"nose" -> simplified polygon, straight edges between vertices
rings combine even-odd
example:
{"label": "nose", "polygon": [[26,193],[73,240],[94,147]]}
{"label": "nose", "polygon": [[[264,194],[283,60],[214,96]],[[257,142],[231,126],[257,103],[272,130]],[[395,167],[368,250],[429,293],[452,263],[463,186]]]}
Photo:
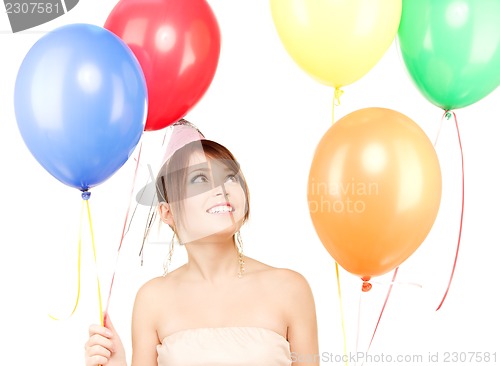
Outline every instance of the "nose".
{"label": "nose", "polygon": [[222,196],[226,197],[230,195],[229,194],[226,190],[224,185],[223,184],[216,187],[217,191],[216,196]]}

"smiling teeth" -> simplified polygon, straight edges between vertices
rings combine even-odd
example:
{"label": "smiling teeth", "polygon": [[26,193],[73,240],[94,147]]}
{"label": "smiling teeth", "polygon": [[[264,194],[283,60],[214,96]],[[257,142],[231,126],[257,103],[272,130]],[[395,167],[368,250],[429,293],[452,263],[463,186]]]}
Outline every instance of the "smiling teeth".
{"label": "smiling teeth", "polygon": [[214,207],[209,210],[208,209],[208,213],[225,213],[232,212],[232,207],[228,206],[217,206],[215,207]]}

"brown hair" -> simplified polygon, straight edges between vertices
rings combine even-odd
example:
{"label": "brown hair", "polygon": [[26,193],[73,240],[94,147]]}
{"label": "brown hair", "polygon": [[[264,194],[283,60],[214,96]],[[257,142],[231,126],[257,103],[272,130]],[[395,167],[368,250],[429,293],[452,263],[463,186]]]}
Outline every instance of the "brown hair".
{"label": "brown hair", "polygon": [[185,145],[174,153],[169,160],[167,160],[161,168],[156,179],[156,191],[159,203],[164,202],[168,203],[172,206],[173,212],[180,213],[185,213],[182,207],[182,200],[186,198],[185,185],[189,160],[192,154],[196,152],[204,153],[208,158],[220,160],[224,165],[233,170],[244,192],[246,205],[243,223],[246,222],[249,216],[249,190],[245,179],[237,161],[233,155],[227,148],[220,144],[210,140],[203,139],[198,141],[194,141]]}

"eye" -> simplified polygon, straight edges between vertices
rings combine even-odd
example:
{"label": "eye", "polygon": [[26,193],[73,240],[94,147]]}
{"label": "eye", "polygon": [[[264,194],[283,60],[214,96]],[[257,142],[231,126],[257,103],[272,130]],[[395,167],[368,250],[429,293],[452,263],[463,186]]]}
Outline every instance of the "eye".
{"label": "eye", "polygon": [[226,177],[226,182],[238,182],[239,180],[237,175],[235,174],[231,174]]}
{"label": "eye", "polygon": [[195,176],[189,181],[192,183],[204,183],[208,182],[208,181],[207,177],[203,174],[199,174]]}

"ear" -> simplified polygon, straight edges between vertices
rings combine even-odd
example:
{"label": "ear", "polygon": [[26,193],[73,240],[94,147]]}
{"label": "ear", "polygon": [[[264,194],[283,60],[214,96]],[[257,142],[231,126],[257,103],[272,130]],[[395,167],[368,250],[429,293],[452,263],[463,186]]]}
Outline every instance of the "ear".
{"label": "ear", "polygon": [[159,211],[160,218],[163,222],[167,224],[172,228],[174,227],[174,222],[172,212],[169,204],[165,202],[160,202],[158,208],[158,213]]}

